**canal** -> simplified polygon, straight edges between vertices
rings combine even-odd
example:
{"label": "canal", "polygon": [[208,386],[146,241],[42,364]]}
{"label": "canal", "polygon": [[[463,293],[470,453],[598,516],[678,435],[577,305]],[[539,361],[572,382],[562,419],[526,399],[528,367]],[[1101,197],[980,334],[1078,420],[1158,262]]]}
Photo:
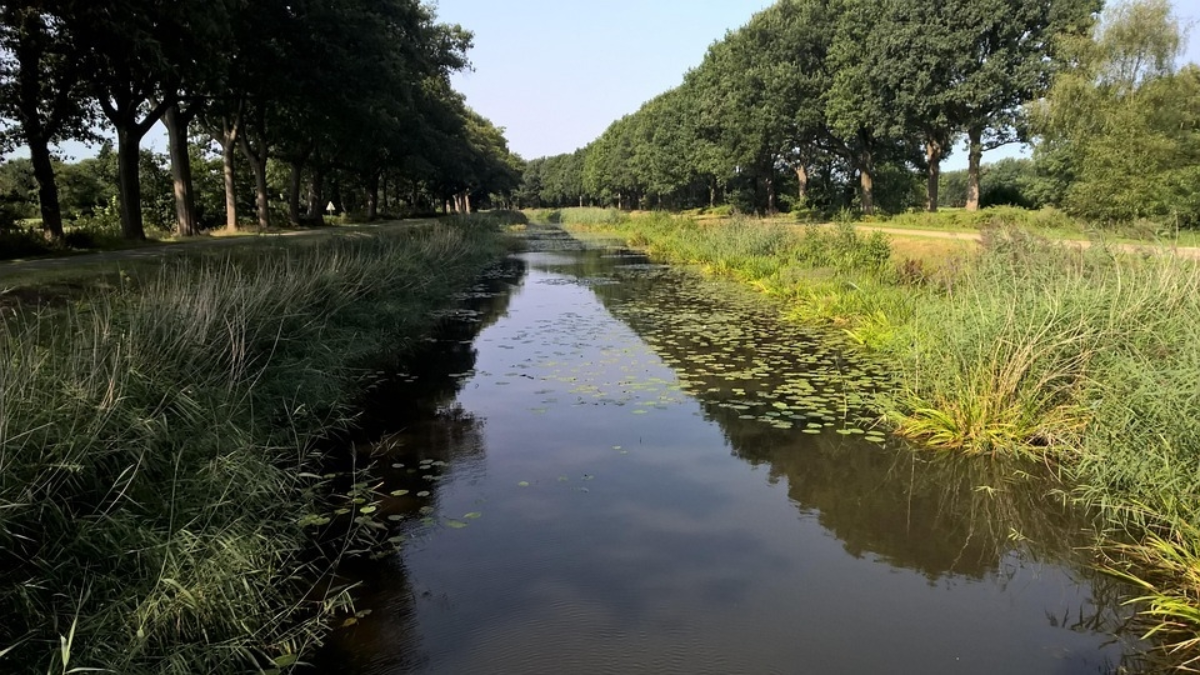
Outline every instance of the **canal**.
{"label": "canal", "polygon": [[1127,589],[1090,569],[1091,526],[1029,467],[916,453],[875,426],[866,402],[889,381],[885,369],[847,348],[838,335],[782,322],[760,299],[613,247],[584,247],[560,232],[534,229],[531,251],[512,257],[469,294],[408,372],[392,374],[370,401],[367,414],[390,431],[358,452],[384,468],[379,509],[398,545],[396,553],[347,569],[359,588],[360,620],[336,632],[317,662],[321,671],[376,675],[407,673],[1119,673],[1135,650],[1133,638],[1121,638]]}

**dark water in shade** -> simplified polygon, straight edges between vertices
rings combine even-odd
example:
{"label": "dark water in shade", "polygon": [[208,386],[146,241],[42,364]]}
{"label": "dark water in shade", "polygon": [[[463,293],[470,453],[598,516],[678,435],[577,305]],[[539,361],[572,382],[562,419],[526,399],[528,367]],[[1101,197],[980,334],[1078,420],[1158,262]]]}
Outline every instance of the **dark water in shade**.
{"label": "dark water in shade", "polygon": [[782,324],[734,292],[612,251],[581,251],[551,237],[545,251],[521,254],[479,287],[410,375],[378,391],[368,413],[397,429],[370,452],[389,471],[382,493],[407,489],[409,494],[385,499],[381,511],[407,539],[397,555],[346,572],[364,584],[358,607],[372,612],[358,624],[335,634],[316,664],[321,672],[358,674],[433,673],[1121,673],[1133,640],[1121,638],[1123,587],[1089,570],[1087,522],[1047,496],[1051,485],[986,461],[953,461],[882,442],[862,418],[862,395],[885,380],[873,364],[856,362],[829,336]]}

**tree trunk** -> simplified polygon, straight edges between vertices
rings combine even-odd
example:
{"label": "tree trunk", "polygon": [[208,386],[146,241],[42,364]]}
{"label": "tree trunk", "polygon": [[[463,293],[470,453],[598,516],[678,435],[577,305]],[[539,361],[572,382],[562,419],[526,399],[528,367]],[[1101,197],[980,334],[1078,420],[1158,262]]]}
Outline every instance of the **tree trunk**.
{"label": "tree trunk", "polygon": [[301,226],[300,200],[302,184],[302,168],[299,163],[293,162],[291,166],[288,197],[288,207],[289,221],[294,226]]}
{"label": "tree trunk", "polygon": [[323,192],[324,180],[323,172],[315,166],[311,171],[309,187],[309,200],[307,218],[323,223],[325,204],[324,196]]}
{"label": "tree trunk", "polygon": [[251,167],[255,179],[256,189],[256,202],[258,222],[259,227],[264,230],[269,229],[270,225],[269,196],[269,188],[267,180],[265,161],[256,163],[252,162]]}
{"label": "tree trunk", "polygon": [[123,237],[128,240],[145,240],[145,235],[141,207],[141,196],[139,167],[141,135],[135,130],[118,128],[118,183]]}
{"label": "tree trunk", "polygon": [[471,195],[469,191],[463,193],[464,214],[470,214],[474,211],[472,211]]}
{"label": "tree trunk", "polygon": [[870,150],[865,149],[860,152],[857,163],[860,175],[860,200],[862,213],[869,216],[875,214],[875,209],[873,189],[874,185],[874,169],[873,156]]}
{"label": "tree trunk", "polygon": [[236,129],[223,131],[221,137],[217,139],[222,149],[223,180],[224,184],[226,219],[226,231],[230,233],[236,232],[238,224],[236,186],[235,175]]}
{"label": "tree trunk", "polygon": [[378,211],[379,189],[379,185],[380,181],[378,173],[374,173],[369,178],[367,182],[367,212],[366,217],[368,222],[372,222],[376,219]]}
{"label": "tree trunk", "polygon": [[57,125],[53,120],[49,122],[50,130],[44,123],[42,113],[42,63],[45,53],[44,47],[46,38],[41,15],[30,8],[24,11],[22,25],[18,33],[20,37],[14,50],[17,62],[17,111],[23,137],[29,148],[35,177],[38,183],[39,203],[44,234],[48,239],[61,241],[64,236],[61,208],[49,143]]}
{"label": "tree trunk", "polygon": [[867,167],[860,168],[861,202],[862,211],[864,215],[873,215],[875,211],[873,195],[873,178],[872,171]]}
{"label": "tree trunk", "polygon": [[269,229],[270,225],[269,198],[269,189],[266,172],[266,152],[255,152],[243,134],[240,144],[244,155],[250,165],[255,181],[257,218],[259,227],[263,230]]}
{"label": "tree trunk", "polygon": [[168,107],[164,114],[164,123],[168,130],[170,158],[178,225],[178,235],[185,237],[197,236],[198,232],[190,158],[188,147],[188,132],[189,116],[184,114],[179,109],[179,105],[175,104]]}
{"label": "tree trunk", "polygon": [[798,192],[798,205],[803,208],[807,206],[807,198],[809,178],[807,169],[802,163],[795,166],[799,187]]}
{"label": "tree trunk", "polygon": [[64,238],[64,232],[59,197],[50,150],[44,138],[27,138],[35,177],[38,183],[38,191],[43,231],[48,239],[60,241]]}
{"label": "tree trunk", "polygon": [[976,127],[968,130],[969,153],[968,178],[968,187],[966,209],[970,211],[979,211],[981,204],[980,180],[983,149],[982,142],[982,129]]}
{"label": "tree trunk", "polygon": [[939,201],[940,166],[944,150],[940,142],[933,140],[926,140],[926,156],[928,171],[927,194],[927,211],[933,213],[938,212]]}
{"label": "tree trunk", "polygon": [[774,215],[778,213],[777,203],[777,199],[775,183],[773,172],[769,172],[764,180],[767,194],[767,202],[766,209],[767,215]]}

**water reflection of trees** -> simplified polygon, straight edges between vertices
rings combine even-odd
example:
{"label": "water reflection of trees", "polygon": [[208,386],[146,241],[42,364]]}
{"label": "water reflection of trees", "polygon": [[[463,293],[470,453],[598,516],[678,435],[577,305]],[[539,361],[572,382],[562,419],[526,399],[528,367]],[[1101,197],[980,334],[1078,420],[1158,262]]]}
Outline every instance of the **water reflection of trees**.
{"label": "water reflection of trees", "polygon": [[476,337],[507,314],[514,287],[520,284],[526,274],[526,264],[518,258],[509,258],[483,274],[476,284],[463,294],[460,306],[444,313],[444,317],[431,339],[403,352],[394,362],[382,364],[382,377],[375,377],[359,406],[361,412],[357,421],[361,441],[371,442],[420,420],[428,420],[456,399],[465,382],[464,378],[452,376],[472,371],[478,355],[473,343]]}
{"label": "water reflection of trees", "polygon": [[[1090,548],[1096,536],[1088,515],[1066,504],[1056,482],[1039,467],[915,452],[898,444],[874,445],[857,436],[809,435],[770,426],[729,405],[747,398],[734,392],[729,381],[699,364],[695,356],[714,353],[719,336],[707,341],[690,332],[662,340],[663,316],[684,311],[700,317],[729,311],[727,307],[707,306],[693,293],[679,294],[680,276],[671,272],[618,273],[621,285],[591,285],[599,300],[641,335],[658,337],[647,341],[695,391],[706,418],[718,424],[736,456],[752,464],[767,466],[771,482],[786,482],[789,497],[799,510],[813,515],[854,557],[875,556],[891,565],[916,570],[933,583],[945,577],[988,578],[1004,583],[1017,570],[1017,559],[1069,567],[1092,588],[1092,604],[1069,609],[1063,616],[1046,616],[1050,624],[1088,632],[1112,632],[1129,619],[1120,602],[1128,597],[1129,588],[1092,569]],[[612,279],[612,261],[591,252],[573,266],[558,266],[556,272]],[[757,381],[735,384],[739,389],[774,388],[784,383],[770,374]],[[746,321],[762,321],[762,314],[746,316]],[[748,331],[761,339],[769,330]]]}
{"label": "water reflection of trees", "polygon": [[[461,375],[474,370],[478,354],[473,345],[479,334],[507,314],[514,291],[526,275],[526,264],[519,259],[509,259],[483,275],[477,284],[463,295],[461,305],[447,314],[432,337],[379,373],[360,405],[355,448],[361,463],[376,464],[378,518],[399,536],[437,509],[437,478],[449,468],[483,457],[483,420],[463,411],[455,402],[467,379]],[[386,653],[388,668],[406,672],[420,670],[427,662],[415,617],[415,598],[400,556],[390,556],[378,561],[355,559],[343,564],[340,576],[357,585],[356,606],[373,610],[371,618],[335,632],[314,663],[319,672],[373,672],[370,664]]]}

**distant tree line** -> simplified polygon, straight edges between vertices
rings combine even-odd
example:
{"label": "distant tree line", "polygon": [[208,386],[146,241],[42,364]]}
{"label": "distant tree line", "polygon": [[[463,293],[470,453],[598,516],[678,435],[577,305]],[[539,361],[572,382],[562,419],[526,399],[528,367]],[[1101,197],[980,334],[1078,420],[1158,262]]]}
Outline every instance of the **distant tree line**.
{"label": "distant tree line", "polygon": [[[0,210],[18,212],[35,203],[47,237],[63,238],[64,205],[67,218],[106,208],[116,212],[124,238],[144,239],[146,218],[188,236],[221,224],[236,229],[240,214],[253,213],[260,227],[285,219],[294,223],[321,219],[328,202],[373,219],[384,210],[470,210],[494,194],[505,195],[518,186],[523,162],[509,151],[502,131],[470,109],[449,84],[449,75],[467,67],[472,35],[459,26],[439,23],[432,8],[415,0],[16,0],[0,5],[0,151],[26,146],[30,158],[8,162],[0,173]],[[100,157],[71,165],[57,160],[54,149],[66,140],[95,141],[115,135],[115,147],[104,146]],[[168,156],[158,158],[141,149],[144,136],[160,121],[168,129]]]}
{"label": "distant tree line", "polygon": [[[780,0],[710,48],[703,62],[677,86],[611,126],[599,139],[575,153],[529,161],[518,198],[524,205],[563,206],[583,203],[633,208],[691,208],[729,204],[746,211],[859,209],[866,214],[953,205],[975,210],[990,203],[1063,207],[1082,216],[1110,220],[1155,217],[1197,222],[1200,182],[1194,180],[1200,158],[1198,68],[1177,66],[1182,47],[1181,30],[1166,0],[1136,0],[1115,5],[1102,15],[1101,0]],[[990,167],[990,179],[981,163],[984,152],[1018,140],[1035,145],[1035,160],[1013,160]],[[941,163],[959,144],[967,148],[967,170],[942,176]]]}

